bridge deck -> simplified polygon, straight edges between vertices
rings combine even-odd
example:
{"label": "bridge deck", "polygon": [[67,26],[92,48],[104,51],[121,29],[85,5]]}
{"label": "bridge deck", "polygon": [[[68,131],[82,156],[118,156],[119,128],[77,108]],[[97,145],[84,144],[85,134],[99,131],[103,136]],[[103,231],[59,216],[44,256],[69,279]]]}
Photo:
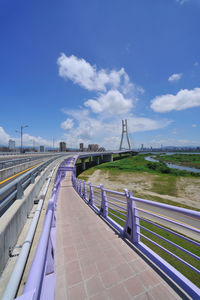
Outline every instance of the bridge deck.
{"label": "bridge deck", "polygon": [[58,202],[57,218],[56,251],[56,282],[55,299],[73,299],[77,300],[86,299],[113,299],[117,300],[136,299],[181,299],[168,284],[133,250],[99,217],[84,202],[74,190],[71,183],[71,172],[67,172],[67,174],[61,185]]}

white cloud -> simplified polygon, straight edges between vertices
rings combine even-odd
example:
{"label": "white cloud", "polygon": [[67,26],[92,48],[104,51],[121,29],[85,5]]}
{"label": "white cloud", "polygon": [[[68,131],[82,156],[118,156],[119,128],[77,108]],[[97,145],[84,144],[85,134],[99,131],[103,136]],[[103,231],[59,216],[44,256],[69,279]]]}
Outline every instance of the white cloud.
{"label": "white cloud", "polygon": [[[52,140],[48,140],[43,138],[39,136],[36,137],[28,134],[23,134],[23,145],[26,146],[30,146],[32,147],[33,145],[33,143],[36,147],[42,145],[49,147],[52,147],[53,142]],[[16,138],[15,140],[17,145],[19,146],[20,144],[20,138]],[[55,140],[54,143],[55,146],[58,146],[58,141]]]}
{"label": "white cloud", "polygon": [[83,103],[86,107],[90,107],[93,112],[98,114],[104,112],[110,114],[123,114],[129,112],[133,106],[133,102],[132,99],[127,99],[117,90],[111,90],[107,93],[105,94],[101,94],[96,100],[90,99]]}
{"label": "white cloud", "polygon": [[[73,55],[67,57],[64,53],[60,55],[57,61],[59,68],[59,75],[63,78],[72,80],[73,82],[90,91],[95,91],[97,92],[96,96],[93,96],[83,103],[86,108],[90,108],[83,113],[87,113],[87,118],[91,112],[99,115],[103,118],[109,115],[120,115],[125,114],[130,112],[134,105],[137,100],[137,95],[144,93],[143,88],[136,85],[131,82],[128,75],[122,67],[119,71],[114,70],[98,69],[94,64],[93,66],[83,58],[79,58]],[[72,125],[72,120],[69,124],[69,121],[66,121],[61,124],[62,128],[66,129]],[[71,116],[76,112],[74,110]]]}
{"label": "white cloud", "polygon": [[177,133],[178,135],[178,130],[175,128],[172,130],[172,134],[176,135]]}
{"label": "white cloud", "polygon": [[68,118],[63,122],[61,124],[61,128],[66,129],[64,130],[69,130],[73,128],[74,124],[73,119]]}
{"label": "white cloud", "polygon": [[180,4],[181,5],[182,5],[190,0],[176,0],[176,2]]}
{"label": "white cloud", "polygon": [[182,75],[182,73],[179,73],[175,74],[175,73],[171,75],[168,79],[168,81],[173,82],[175,82],[181,79]]}
{"label": "white cloud", "polygon": [[0,126],[0,145],[6,145],[7,147],[8,144],[8,140],[9,142],[10,137],[5,131],[3,128],[3,127]]}
{"label": "white cloud", "polygon": [[133,85],[130,81],[129,77],[123,67],[119,71],[113,70],[109,71],[104,69],[97,70],[96,65],[92,66],[92,65],[82,58],[79,58],[73,55],[67,57],[63,52],[57,61],[59,68],[59,74],[62,78],[71,80],[75,83],[88,90],[93,91],[105,91],[109,88],[116,89],[120,87],[125,93],[129,92]]}
{"label": "white cloud", "polygon": [[189,108],[200,106],[200,88],[195,88],[192,90],[184,89],[179,91],[176,95],[168,94],[155,97],[151,102],[151,107],[154,111],[162,113],[164,112],[168,112],[173,110],[177,110],[178,111],[183,110]]}
{"label": "white cloud", "polygon": [[[121,119],[128,119],[128,129],[130,134],[136,132],[148,131],[163,128],[169,125],[172,122],[168,120],[155,120],[144,117],[135,117],[131,112],[137,100],[137,95],[145,92],[142,88],[137,86],[131,82],[128,75],[122,67],[119,71],[113,70],[97,69],[97,67],[92,65],[85,60],[72,55],[69,57],[62,53],[58,59],[59,74],[62,78],[72,80],[72,82],[90,91],[96,91],[96,97],[93,96],[84,102],[85,109],[81,108],[78,110],[63,110],[68,117],[61,125],[62,128],[66,130],[65,137],[68,146],[74,148],[78,147],[79,143],[82,142],[86,145],[90,143],[97,143],[107,149],[117,149],[119,146],[121,135]],[[92,114],[96,114],[95,118]]]}
{"label": "white cloud", "polygon": [[160,129],[165,127],[171,124],[172,122],[172,121],[165,119],[159,120],[155,120],[148,118],[133,117],[135,116],[131,117],[133,118],[129,118],[128,123],[129,131],[131,132],[135,132],[150,131]]}
{"label": "white cloud", "polygon": [[[81,141],[86,145],[90,143],[97,143],[107,149],[118,149],[120,141],[121,135],[121,123],[118,117],[113,116],[115,115],[110,115],[106,120],[101,118],[101,115],[99,115],[95,118],[90,116],[88,110],[83,110],[83,115],[81,110],[73,111],[66,111],[66,115],[73,117],[76,121],[77,126],[72,128],[70,132],[66,132],[65,138],[69,147],[77,147]],[[155,120],[148,118],[139,118],[130,114],[126,115],[128,120],[128,131],[130,135],[136,132],[149,131],[163,128],[169,125],[172,122],[168,120]]]}
{"label": "white cloud", "polygon": [[[39,136],[35,137],[26,133],[24,134],[23,135],[23,145],[27,147],[33,146],[37,147],[41,145],[47,146],[48,147],[52,147],[54,141],[45,139]],[[21,144],[21,139],[19,136],[17,137],[10,136],[8,133],[6,133],[4,129],[0,125],[0,145],[8,146],[8,142],[10,138],[16,142],[16,146],[19,147]],[[58,147],[59,141],[60,140],[55,140],[54,142],[54,146],[57,147]]]}
{"label": "white cloud", "polygon": [[199,66],[199,63],[196,61],[194,64],[195,67]]}
{"label": "white cloud", "polygon": [[192,127],[195,128],[197,127],[197,124],[192,124]]}

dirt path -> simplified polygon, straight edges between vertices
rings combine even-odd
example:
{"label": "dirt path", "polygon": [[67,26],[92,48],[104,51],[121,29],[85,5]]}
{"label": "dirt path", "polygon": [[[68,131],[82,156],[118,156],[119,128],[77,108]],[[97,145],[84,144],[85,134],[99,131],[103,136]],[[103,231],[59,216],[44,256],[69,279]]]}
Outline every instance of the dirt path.
{"label": "dirt path", "polygon": [[154,180],[160,176],[147,173],[141,173],[137,172],[133,173],[128,173],[128,172],[115,175],[110,175],[109,171],[95,170],[93,174],[87,175],[87,171],[82,174],[86,180],[96,185],[103,184],[107,188],[115,190],[122,191],[126,188],[132,191],[137,195],[135,196],[142,197],[148,199],[148,196],[157,197],[177,202],[194,207],[200,209],[200,179],[198,178],[177,177],[176,184],[176,196],[169,195],[165,195],[157,193],[153,190],[153,186]]}

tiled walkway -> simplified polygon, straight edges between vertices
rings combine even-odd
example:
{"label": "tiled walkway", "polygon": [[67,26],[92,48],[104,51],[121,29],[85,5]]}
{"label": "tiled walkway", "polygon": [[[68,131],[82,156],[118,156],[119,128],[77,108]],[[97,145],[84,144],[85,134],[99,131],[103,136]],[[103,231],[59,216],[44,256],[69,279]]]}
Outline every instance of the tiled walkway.
{"label": "tiled walkway", "polygon": [[150,266],[139,256],[99,217],[84,202],[74,190],[71,183],[71,174],[69,171],[61,186],[58,202],[56,256],[56,284],[55,299],[59,300],[64,299],[74,300],[89,299],[97,300],[112,299],[116,300],[137,299],[156,299],[160,300],[165,299],[181,299]]}

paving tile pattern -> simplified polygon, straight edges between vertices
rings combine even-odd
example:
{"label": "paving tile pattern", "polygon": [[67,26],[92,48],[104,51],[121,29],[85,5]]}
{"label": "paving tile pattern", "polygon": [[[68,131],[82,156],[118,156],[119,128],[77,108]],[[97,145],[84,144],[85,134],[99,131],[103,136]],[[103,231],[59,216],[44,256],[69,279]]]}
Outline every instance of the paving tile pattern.
{"label": "paving tile pattern", "polygon": [[139,299],[143,300],[164,299],[181,299],[152,268],[145,262],[100,218],[88,207],[75,191],[71,184],[71,175],[69,171],[61,185],[58,202],[56,243],[56,280],[55,299],[82,300],[82,299],[101,300],[107,299],[114,300]]}

